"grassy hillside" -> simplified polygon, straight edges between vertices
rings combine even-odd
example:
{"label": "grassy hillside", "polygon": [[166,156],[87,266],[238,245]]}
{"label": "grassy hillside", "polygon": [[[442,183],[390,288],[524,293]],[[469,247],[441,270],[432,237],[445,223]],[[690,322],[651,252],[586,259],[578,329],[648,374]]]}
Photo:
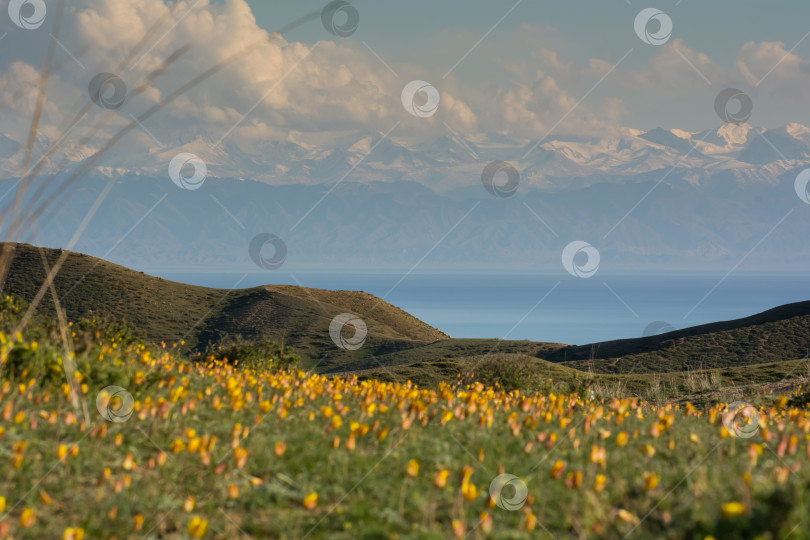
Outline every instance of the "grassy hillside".
{"label": "grassy hillside", "polygon": [[[330,291],[290,286],[272,285],[231,291],[185,285],[146,275],[93,257],[70,252],[55,282],[70,321],[98,313],[112,319],[123,318],[151,342],[175,343],[185,339],[185,348],[198,351],[236,336],[255,341],[266,338],[295,348],[306,366],[326,374],[356,373],[361,376],[403,382],[409,379],[432,386],[471,371],[482,377],[481,364],[492,377],[511,377],[515,374],[492,370],[492,363],[522,369],[531,365],[535,376],[524,378],[525,388],[541,388],[547,378],[569,382],[572,388],[596,388],[611,389],[652,399],[711,392],[738,384],[738,373],[747,373],[755,384],[773,384],[777,378],[741,368],[767,364],[783,377],[790,375],[791,361],[806,358],[810,345],[810,302],[791,304],[743,319],[698,326],[661,335],[580,346],[524,341],[503,341],[495,339],[452,339],[398,308],[364,292]],[[4,290],[30,302],[44,279],[43,254],[52,266],[61,252],[18,244]],[[329,325],[335,315],[347,312],[360,316],[368,326],[368,339],[360,349],[351,352],[335,346],[329,335]],[[42,313],[53,315],[53,304],[48,296],[41,304]],[[657,380],[646,375],[683,372]]]}
{"label": "grassy hillside", "polygon": [[[399,309],[367,293],[346,291],[328,291],[288,286],[270,286],[232,290],[205,288],[168,281],[82,254],[71,252],[54,282],[69,320],[96,315],[125,320],[149,341],[170,343],[185,340],[188,347],[200,349],[227,336],[240,335],[248,339],[267,338],[293,347],[312,364],[319,363],[323,370],[376,355],[384,355],[396,350],[409,349],[449,337]],[[15,243],[13,259],[3,292],[30,302],[45,279],[43,254],[52,267],[62,252]],[[348,351],[335,346],[329,335],[329,324],[335,316],[347,312],[359,315],[368,326],[368,339],[359,351]],[[54,305],[49,295],[39,305],[43,314],[54,314]]]}
{"label": "grassy hillside", "polygon": [[810,351],[810,300],[781,306],[756,315],[737,320],[707,324],[649,337],[612,341],[580,346],[571,346],[560,348],[543,357],[547,360],[562,363],[567,366],[602,373],[631,373],[678,371],[741,366],[807,358]]}

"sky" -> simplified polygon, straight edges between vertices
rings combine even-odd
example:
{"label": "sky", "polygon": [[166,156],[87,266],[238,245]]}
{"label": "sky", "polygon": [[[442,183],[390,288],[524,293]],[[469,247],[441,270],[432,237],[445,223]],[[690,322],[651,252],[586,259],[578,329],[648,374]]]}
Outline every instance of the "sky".
{"label": "sky", "polygon": [[[523,0],[503,19],[458,69],[455,76],[474,86],[482,78],[481,65],[502,50],[503,43],[527,26],[536,34],[536,42],[552,35],[562,61],[584,69],[592,58],[614,63],[629,49],[634,49],[621,66],[641,71],[648,69],[662,50],[639,41],[633,30],[633,19],[642,8],[655,7],[665,11],[673,20],[672,41],[679,40],[683,47],[708,56],[712,62],[732,72],[741,58],[740,50],[748,44],[781,43],[784,50],[774,51],[773,57],[777,62],[790,50],[792,54],[779,65],[789,71],[795,69],[794,58],[803,60],[810,55],[809,25],[810,5],[796,1],[759,1],[715,0],[708,2],[677,0],[659,2],[574,0],[557,2]],[[362,1],[354,2],[361,17],[360,26],[350,39],[366,43],[388,62],[420,64],[438,76],[492,28],[517,3],[468,0],[417,1]],[[609,80],[589,96],[595,101],[609,97],[624,98],[628,109],[623,122],[640,130],[664,126],[696,131],[713,127],[712,100],[724,80],[719,77],[709,86],[692,75],[683,77],[677,104],[668,102],[652,89],[619,87]],[[319,9],[320,1],[289,2],[249,1],[260,26],[271,31],[305,13]],[[777,91],[777,82],[772,89],[764,85],[753,121],[759,119],[762,126],[771,127],[793,121],[807,122],[810,115],[794,103],[786,103],[770,94]],[[284,34],[287,38],[312,43],[324,37],[316,21]],[[570,89],[577,100],[597,79],[577,81]],[[529,56],[532,46],[527,40],[525,50],[514,52],[514,59]]]}
{"label": "sky", "polygon": [[[86,94],[89,82],[97,73],[114,73],[132,90],[174,52],[187,45],[191,47],[127,103],[133,111],[146,109],[220,60],[256,42],[262,46],[181,97],[133,136],[132,147],[168,144],[181,132],[205,132],[242,141],[283,140],[315,144],[360,133],[386,133],[398,121],[397,135],[425,139],[452,131],[473,140],[487,133],[505,133],[524,142],[550,136],[592,137],[662,126],[695,132],[721,125],[714,108],[715,96],[729,86],[749,94],[754,105],[749,124],[771,128],[791,122],[810,124],[810,110],[802,103],[810,78],[809,4],[800,2],[678,1],[656,3],[653,7],[672,23],[672,31],[659,43],[646,42],[633,25],[638,15],[652,5],[634,0],[543,2],[530,0],[499,2],[460,0],[399,2],[358,0],[349,7],[359,17],[357,28],[344,37],[328,32],[320,15],[326,1],[279,2],[262,0],[128,0],[124,2],[77,0],[68,2],[55,53],[56,62],[41,132],[58,139]],[[0,23],[0,72],[2,76],[0,120],[7,134],[19,140],[35,106],[34,89],[51,35],[57,1],[48,0],[49,16],[39,28],[23,29],[4,17]],[[426,81],[441,95],[437,114],[417,119],[401,106],[401,90],[412,80]],[[123,109],[109,124],[115,129],[131,119]],[[157,20],[162,22],[143,48],[137,46]],[[659,29],[656,17],[642,29],[654,35]],[[137,49],[137,53],[123,70],[120,62]],[[289,24],[304,17],[306,21],[289,30]],[[91,112],[99,117],[109,112],[101,109]],[[0,0],[4,12],[10,0]],[[283,36],[271,34],[286,27]]]}

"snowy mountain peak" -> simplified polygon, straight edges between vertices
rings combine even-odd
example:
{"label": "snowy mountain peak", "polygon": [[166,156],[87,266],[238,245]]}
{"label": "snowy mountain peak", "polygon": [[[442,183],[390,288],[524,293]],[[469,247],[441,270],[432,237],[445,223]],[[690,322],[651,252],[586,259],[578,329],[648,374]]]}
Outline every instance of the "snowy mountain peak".
{"label": "snowy mountain peak", "polygon": [[732,123],[728,123],[715,130],[718,137],[724,139],[729,146],[738,146],[746,144],[750,139],[750,135],[753,129],[749,124],[745,123],[736,124]]}

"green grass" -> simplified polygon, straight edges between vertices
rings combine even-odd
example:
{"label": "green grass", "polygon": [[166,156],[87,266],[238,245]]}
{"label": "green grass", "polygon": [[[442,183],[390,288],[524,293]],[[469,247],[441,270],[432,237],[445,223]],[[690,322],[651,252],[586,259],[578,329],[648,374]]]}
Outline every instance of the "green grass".
{"label": "green grass", "polygon": [[[518,363],[516,374],[504,379],[522,384],[536,371],[522,369],[534,362],[556,381],[538,392],[503,391],[472,382],[423,390],[412,384],[319,375],[281,369],[277,358],[244,366],[236,358],[198,363],[137,340],[120,327],[107,328],[91,322],[74,323],[71,339],[78,371],[79,407],[75,409],[65,391],[64,356],[57,328],[46,318],[36,319],[19,339],[7,333],[19,321],[20,309],[7,299],[0,309],[0,458],[5,463],[0,481],[0,535],[23,539],[60,538],[67,528],[82,528],[86,538],[189,538],[204,521],[206,538],[353,539],[358,538],[479,539],[558,538],[755,539],[810,538],[806,524],[810,522],[810,409],[803,407],[808,395],[797,388],[785,396],[743,391],[742,400],[757,403],[762,427],[750,438],[731,437],[723,426],[723,406],[707,402],[696,409],[687,404],[658,406],[618,394],[605,397],[566,390],[566,375],[590,376],[516,352],[485,359],[478,371],[488,377],[499,370],[491,362]],[[501,473],[515,474],[526,486],[527,498],[517,511],[507,511],[489,502],[489,484]],[[106,421],[96,408],[101,389],[114,384],[133,396],[132,415],[122,423]],[[752,366],[729,371],[729,383],[743,383],[755,370]],[[775,380],[784,372],[780,364],[758,367]],[[101,411],[117,411],[122,402],[102,403]],[[796,364],[792,377],[807,376],[806,365]],[[447,483],[436,488],[435,476],[446,469]],[[620,376],[595,376],[596,385]],[[317,503],[307,508],[310,494],[317,494]],[[425,364],[412,369],[449,369]]]}

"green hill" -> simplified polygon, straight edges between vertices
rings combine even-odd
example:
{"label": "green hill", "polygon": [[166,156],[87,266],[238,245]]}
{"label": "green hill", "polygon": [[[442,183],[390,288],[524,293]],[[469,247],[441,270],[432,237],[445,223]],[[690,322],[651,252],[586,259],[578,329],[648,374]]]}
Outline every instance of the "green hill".
{"label": "green hill", "polygon": [[[201,350],[210,343],[216,343],[224,337],[239,335],[247,339],[267,338],[294,347],[310,366],[319,363],[319,369],[331,369],[369,357],[422,346],[450,337],[398,308],[366,293],[347,291],[329,291],[290,286],[271,285],[246,289],[226,290],[187,285],[144,274],[88,255],[70,252],[55,280],[55,286],[69,321],[96,315],[114,319],[123,319],[150,341],[171,343],[185,340],[187,348]],[[13,258],[3,291],[31,302],[46,277],[42,255],[52,267],[63,251],[15,243]],[[330,321],[340,313],[352,313],[361,317],[367,325],[368,336],[363,347],[356,351],[343,350],[335,345],[329,335]],[[53,302],[48,294],[38,308],[45,315],[55,315]],[[351,338],[352,330],[346,329],[347,336]]]}
{"label": "green hill", "polygon": [[[804,374],[806,369],[798,363],[810,351],[810,302],[791,304],[738,320],[709,324],[644,338],[619,340],[581,346],[525,341],[503,341],[495,339],[454,339],[403,311],[365,292],[333,291],[277,285],[231,290],[206,288],[168,281],[82,254],[70,252],[54,284],[70,321],[95,315],[124,320],[149,342],[185,343],[184,349],[197,352],[237,336],[252,341],[265,338],[294,347],[306,366],[331,375],[356,374],[360,377],[405,380],[430,385],[472,371],[496,381],[513,375],[498,366],[532,371],[531,384],[539,384],[550,378],[589,388],[623,386],[623,391],[643,395],[659,384],[667,387],[666,396],[711,392],[718,384],[775,383],[797,370]],[[14,243],[14,256],[3,290],[30,302],[46,277],[42,257],[52,266],[63,252]],[[365,321],[369,330],[367,340],[357,352],[341,349],[330,339],[329,324],[340,313],[354,313]],[[38,308],[44,315],[54,315],[53,303],[48,295]],[[666,381],[649,378],[664,373]],[[759,377],[755,366],[763,366]]]}
{"label": "green hill", "polygon": [[571,346],[560,348],[543,357],[547,360],[560,363],[567,366],[602,373],[645,373],[735,367],[807,358],[810,351],[810,301],[784,305],[746,318],[697,326],[654,336],[605,342],[580,346]]}

